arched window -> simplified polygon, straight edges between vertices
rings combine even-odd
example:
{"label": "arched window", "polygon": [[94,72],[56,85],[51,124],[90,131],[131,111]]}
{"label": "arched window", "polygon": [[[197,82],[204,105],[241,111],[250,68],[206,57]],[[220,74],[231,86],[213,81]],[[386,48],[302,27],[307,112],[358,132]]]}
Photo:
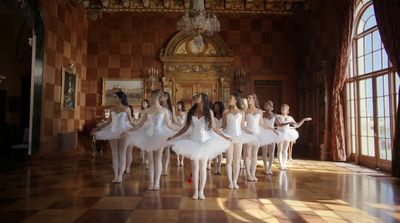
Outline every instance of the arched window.
{"label": "arched window", "polygon": [[348,148],[351,148],[354,156],[361,163],[370,166],[390,170],[392,155],[392,142],[397,96],[397,91],[399,84],[399,80],[383,46],[377,25],[372,1],[358,1],[354,26],[352,42],[352,47],[349,64],[348,76],[346,87],[346,107],[347,111],[346,115]]}

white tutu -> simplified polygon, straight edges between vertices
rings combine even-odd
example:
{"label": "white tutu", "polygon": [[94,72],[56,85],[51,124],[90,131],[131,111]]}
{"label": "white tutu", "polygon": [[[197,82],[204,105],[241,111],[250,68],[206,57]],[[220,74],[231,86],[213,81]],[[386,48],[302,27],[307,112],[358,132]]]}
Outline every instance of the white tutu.
{"label": "white tutu", "polygon": [[128,120],[126,112],[115,113],[113,110],[110,115],[111,115],[111,123],[105,127],[98,131],[94,133],[95,138],[98,140],[108,140],[117,139],[121,138],[121,134],[126,131],[127,131],[132,128]]}
{"label": "white tutu", "polygon": [[278,134],[277,134],[270,129],[261,128],[259,138],[260,136],[260,146],[263,146],[268,145],[274,143],[279,143],[281,140],[282,142],[282,133],[281,135],[279,131]]}
{"label": "white tutu", "polygon": [[211,130],[206,130],[205,125],[204,116],[199,119],[193,115],[191,125],[187,132],[177,138],[170,141],[172,145],[172,149],[175,153],[180,154],[193,160],[209,160],[214,158],[224,152],[230,147],[231,143]]}
{"label": "white tutu", "polygon": [[280,133],[281,137],[280,136],[281,141],[291,141],[289,142],[295,141],[299,138],[299,134],[298,131],[294,128],[287,126],[282,127],[278,128],[278,132]]}
{"label": "white tutu", "polygon": [[148,119],[144,125],[144,126],[139,129],[135,131],[128,132],[129,137],[131,145],[133,145],[145,151],[154,151],[163,148],[168,145],[167,138],[175,134],[175,132],[168,128],[164,123],[164,114],[162,113],[157,115],[149,114],[147,115]]}

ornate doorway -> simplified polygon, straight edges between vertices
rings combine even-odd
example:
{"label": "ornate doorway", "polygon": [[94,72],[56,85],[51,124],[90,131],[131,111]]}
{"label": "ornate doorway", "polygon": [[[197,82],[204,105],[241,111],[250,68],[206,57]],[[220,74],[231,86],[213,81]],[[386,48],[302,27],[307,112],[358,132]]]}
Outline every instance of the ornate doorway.
{"label": "ornate doorway", "polygon": [[233,52],[227,48],[225,43],[217,34],[211,37],[203,36],[204,44],[200,45],[195,44],[192,36],[179,32],[171,39],[165,48],[160,51],[160,59],[163,63],[163,72],[164,76],[162,82],[164,91],[170,92],[174,102],[182,100],[189,105],[193,94],[203,92],[208,94],[211,101],[223,100],[229,95],[230,81],[230,75],[231,63],[233,59]]}

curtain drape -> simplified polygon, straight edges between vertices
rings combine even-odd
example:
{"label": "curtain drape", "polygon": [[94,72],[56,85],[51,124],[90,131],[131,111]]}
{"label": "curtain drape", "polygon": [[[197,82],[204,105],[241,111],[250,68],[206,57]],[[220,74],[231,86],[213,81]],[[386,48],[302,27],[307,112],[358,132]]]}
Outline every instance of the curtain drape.
{"label": "curtain drape", "polygon": [[338,23],[339,27],[338,48],[338,55],[336,60],[336,64],[334,76],[332,96],[331,103],[332,101],[331,134],[331,159],[334,161],[346,161],[348,154],[346,150],[345,135],[344,112],[343,106],[342,92],[347,75],[347,69],[350,46],[351,46],[352,32],[354,12],[355,0],[343,0],[341,1],[337,1]]}
{"label": "curtain drape", "polygon": [[[387,52],[389,58],[391,62],[396,69],[398,74],[400,75],[400,0],[373,0],[374,9],[378,27],[381,37],[384,46]],[[400,112],[397,108],[397,116],[395,128],[395,133],[393,137],[392,168],[392,175],[400,178]],[[396,89],[399,91],[400,95],[400,89]],[[396,103],[400,103],[400,99],[399,101]]]}

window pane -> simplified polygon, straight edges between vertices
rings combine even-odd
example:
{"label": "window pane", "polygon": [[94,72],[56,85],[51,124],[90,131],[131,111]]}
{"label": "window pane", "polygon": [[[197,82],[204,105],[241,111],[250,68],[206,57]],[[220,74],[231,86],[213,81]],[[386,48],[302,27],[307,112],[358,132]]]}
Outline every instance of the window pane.
{"label": "window pane", "polygon": [[379,137],[381,138],[385,138],[386,137],[385,128],[385,122],[384,118],[378,118],[379,133]]}
{"label": "window pane", "polygon": [[389,95],[389,77],[387,74],[383,76],[384,91],[384,95]]}
{"label": "window pane", "polygon": [[369,73],[372,72],[372,53],[368,53],[370,54],[366,54],[365,57],[365,73]]}
{"label": "window pane", "polygon": [[374,138],[372,137],[368,137],[368,156],[375,156],[375,145]]}
{"label": "window pane", "polygon": [[392,158],[392,143],[391,139],[387,139],[387,160],[390,160],[391,162]]}
{"label": "window pane", "polygon": [[364,49],[363,38],[361,38],[357,40],[357,56],[359,57],[364,55]]}
{"label": "window pane", "polygon": [[[376,78],[377,95],[379,97],[384,95],[384,91],[383,78],[384,77],[380,76]],[[380,103],[378,103],[378,108],[380,105]]]}
{"label": "window pane", "polygon": [[367,137],[361,137],[361,151],[362,155],[368,155],[368,142]]}
{"label": "window pane", "polygon": [[357,75],[360,76],[358,75],[363,75],[365,73],[364,68],[364,56],[360,57],[359,57],[357,61],[358,65],[357,63],[358,66],[356,67],[358,68],[357,73],[358,71]]}
{"label": "window pane", "polygon": [[373,105],[374,107],[373,100],[372,98],[368,98],[367,101],[367,116],[369,117],[373,117],[374,112]]}
{"label": "window pane", "polygon": [[365,80],[361,80],[360,82],[359,80],[359,98],[364,98],[366,97],[365,90],[366,92],[365,87]]}
{"label": "window pane", "polygon": [[359,101],[359,105],[360,117],[366,117],[367,115],[366,103],[366,99],[360,99]]}
{"label": "window pane", "polygon": [[365,84],[366,90],[366,97],[372,97],[373,95],[373,90],[372,79],[370,78],[365,80],[366,86]]}
{"label": "window pane", "polygon": [[385,120],[385,128],[386,138],[391,138],[391,134],[390,127],[391,126],[390,123],[391,125],[390,121],[390,117],[386,117]]}
{"label": "window pane", "polygon": [[386,153],[387,145],[386,140],[385,138],[381,138],[379,139],[380,153],[380,159],[382,159],[386,160]]}
{"label": "window pane", "polygon": [[385,115],[384,103],[384,99],[383,97],[379,97],[377,100],[378,105],[377,103],[378,112],[377,116],[380,117],[384,117]]}
{"label": "window pane", "polygon": [[381,43],[381,38],[378,30],[376,31],[374,31],[373,34],[373,51],[375,51],[381,49],[382,41]]}
{"label": "window pane", "polygon": [[375,16],[372,16],[368,18],[364,26],[364,31],[369,29],[375,26],[376,26],[376,21]]}
{"label": "window pane", "polygon": [[367,126],[368,126],[367,122],[367,118],[360,118],[360,135],[362,136],[366,136],[368,135]]}
{"label": "window pane", "polygon": [[364,53],[367,54],[371,52],[372,52],[372,34],[369,34],[365,36],[364,39]]}
{"label": "window pane", "polygon": [[374,129],[374,118],[367,118],[368,130],[368,136],[373,137],[374,137],[375,134]]}
{"label": "window pane", "polygon": [[382,69],[382,63],[381,50],[377,51],[376,50],[373,54],[373,71],[377,71]]}
{"label": "window pane", "polygon": [[382,58],[382,69],[384,69],[388,68],[388,57],[385,49],[383,49]]}

